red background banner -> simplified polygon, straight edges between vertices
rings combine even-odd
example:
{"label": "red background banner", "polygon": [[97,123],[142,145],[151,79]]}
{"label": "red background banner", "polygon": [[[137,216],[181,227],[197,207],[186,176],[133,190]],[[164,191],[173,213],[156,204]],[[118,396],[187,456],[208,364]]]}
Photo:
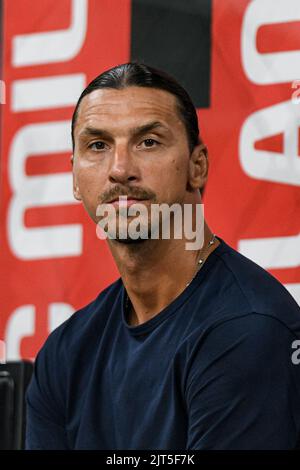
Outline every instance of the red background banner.
{"label": "red background banner", "polygon": [[[0,104],[2,110],[0,183],[1,199],[0,255],[1,291],[0,338],[5,340],[8,359],[33,358],[50,331],[77,309],[89,302],[105,287],[119,276],[105,242],[97,239],[95,227],[84,211],[83,207],[72,198],[70,119],[79,94],[89,81],[107,68],[130,60],[131,0],[43,0],[15,0],[4,2],[3,80],[5,84],[5,103]],[[293,22],[284,1],[278,3],[277,13],[270,10],[268,1],[228,0],[215,0],[212,4],[210,83],[210,107],[198,109],[201,132],[209,150],[210,173],[204,199],[206,217],[211,228],[228,243],[255,260],[284,283],[300,304],[300,238],[299,233],[300,183],[299,134],[300,104],[292,101],[292,81],[300,78],[295,61],[300,53],[296,27],[300,17],[299,2],[294,2]]]}

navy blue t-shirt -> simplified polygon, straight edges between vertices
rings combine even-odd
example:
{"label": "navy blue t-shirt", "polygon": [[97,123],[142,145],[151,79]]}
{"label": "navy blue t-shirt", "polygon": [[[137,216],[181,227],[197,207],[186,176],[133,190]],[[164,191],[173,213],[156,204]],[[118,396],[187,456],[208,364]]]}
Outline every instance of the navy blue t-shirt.
{"label": "navy blue t-shirt", "polygon": [[300,366],[292,360],[293,342],[300,338],[300,308],[285,288],[273,277],[260,267],[236,251],[218,237],[221,243],[210,255],[189,286],[163,310],[150,320],[137,326],[129,326],[124,312],[125,290],[121,278],[109,286],[90,304],[75,313],[49,336],[36,358],[34,374],[27,393],[27,449],[214,449],[288,449],[296,447],[300,432]]}

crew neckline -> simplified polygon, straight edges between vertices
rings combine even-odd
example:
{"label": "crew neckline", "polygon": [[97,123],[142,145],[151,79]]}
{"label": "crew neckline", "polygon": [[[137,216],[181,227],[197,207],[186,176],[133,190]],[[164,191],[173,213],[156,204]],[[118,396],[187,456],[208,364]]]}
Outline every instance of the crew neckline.
{"label": "crew neckline", "polygon": [[125,314],[125,310],[126,290],[121,278],[121,294],[122,316],[122,321],[123,325],[129,333],[135,336],[148,333],[156,327],[160,323],[167,319],[171,315],[180,308],[193,293],[203,280],[206,272],[214,265],[220,253],[224,252],[225,248],[230,248],[222,238],[218,236],[215,237],[221,242],[213,252],[209,255],[202,268],[198,271],[193,279],[187,287],[168,305],[153,317],[140,325],[128,325]]}

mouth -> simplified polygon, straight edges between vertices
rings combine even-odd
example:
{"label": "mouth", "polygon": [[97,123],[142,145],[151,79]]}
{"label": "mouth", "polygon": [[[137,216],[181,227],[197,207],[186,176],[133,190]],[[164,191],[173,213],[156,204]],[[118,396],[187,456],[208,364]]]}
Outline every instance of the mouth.
{"label": "mouth", "polygon": [[115,207],[128,207],[134,204],[136,204],[141,203],[146,201],[146,199],[137,198],[132,196],[122,195],[123,196],[118,196],[107,202],[107,204],[111,204]]}

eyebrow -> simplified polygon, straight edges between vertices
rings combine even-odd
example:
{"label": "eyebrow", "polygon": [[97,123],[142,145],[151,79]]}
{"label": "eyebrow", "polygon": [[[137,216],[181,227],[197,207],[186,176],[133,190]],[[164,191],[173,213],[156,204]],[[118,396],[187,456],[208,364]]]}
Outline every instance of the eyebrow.
{"label": "eyebrow", "polygon": [[[140,126],[136,127],[131,130],[130,133],[131,134],[135,136],[139,136],[156,129],[160,129],[169,132],[169,128],[165,126],[165,125],[158,121],[153,121]],[[111,138],[112,136],[109,132],[103,129],[88,126],[88,127],[84,128],[79,134],[79,138],[87,136],[90,137],[90,136],[94,136],[106,138]]]}

